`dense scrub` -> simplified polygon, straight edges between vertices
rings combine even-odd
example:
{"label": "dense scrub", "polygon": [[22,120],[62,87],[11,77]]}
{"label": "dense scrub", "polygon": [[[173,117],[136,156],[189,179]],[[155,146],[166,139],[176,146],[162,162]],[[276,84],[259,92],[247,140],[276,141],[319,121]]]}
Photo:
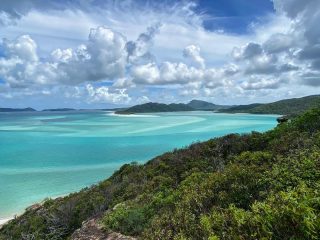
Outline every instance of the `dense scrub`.
{"label": "dense scrub", "polygon": [[56,200],[47,200],[41,208],[30,209],[23,215],[7,224],[0,232],[0,239],[67,239],[73,231],[81,226],[81,222],[93,216],[99,216],[106,229],[137,237],[141,239],[171,239],[175,240],[198,239],[319,239],[320,233],[320,109],[315,109],[304,114],[265,133],[233,134],[192,145],[188,148],[164,154],[142,165],[133,163],[124,165],[108,179],[95,186]]}

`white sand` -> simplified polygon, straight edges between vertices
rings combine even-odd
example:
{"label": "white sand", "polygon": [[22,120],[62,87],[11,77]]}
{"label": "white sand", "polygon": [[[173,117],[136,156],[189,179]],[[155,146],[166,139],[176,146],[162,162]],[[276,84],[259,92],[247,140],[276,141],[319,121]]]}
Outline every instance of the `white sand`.
{"label": "white sand", "polygon": [[1,226],[10,220],[14,219],[13,218],[12,216],[11,218],[1,219],[0,217],[0,226]]}

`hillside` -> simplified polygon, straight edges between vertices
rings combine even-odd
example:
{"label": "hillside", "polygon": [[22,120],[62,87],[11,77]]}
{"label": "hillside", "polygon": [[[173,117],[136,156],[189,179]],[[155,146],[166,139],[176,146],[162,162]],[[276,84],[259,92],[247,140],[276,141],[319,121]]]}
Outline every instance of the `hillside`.
{"label": "hillside", "polygon": [[232,113],[247,113],[253,109],[259,106],[263,105],[264,104],[255,103],[254,104],[242,105],[238,105],[228,108],[224,109],[220,109],[219,112]]}
{"label": "hillside", "polygon": [[292,115],[296,115],[301,113],[307,109],[314,108],[320,106],[320,95],[313,95],[315,96],[310,96],[299,98],[288,99],[282,100],[276,102],[265,104],[258,104],[244,105],[232,107],[228,109],[223,109],[219,112],[232,113],[242,113],[265,114],[271,114]]}
{"label": "hillside", "polygon": [[93,236],[105,237],[118,236],[112,239],[133,239],[122,235],[132,236],[138,239],[193,239],[306,239],[319,239],[320,232],[320,109],[318,108],[277,126],[274,130],[265,133],[233,134],[192,145],[186,148],[166,153],[142,165],[134,163],[124,165],[108,179],[96,185],[65,197],[46,201],[41,205],[34,206],[2,228],[0,232],[0,240],[21,239],[93,239]]}
{"label": "hillside", "polygon": [[36,111],[35,109],[31,108],[0,108],[0,112],[31,112]]}
{"label": "hillside", "polygon": [[229,108],[231,106],[218,105],[208,102],[200,100],[191,100],[187,105],[196,110],[203,110],[207,111],[208,110],[215,111],[221,109]]}
{"label": "hillside", "polygon": [[185,104],[179,103],[181,104],[177,104],[171,103],[172,104],[154,103],[150,102],[148,103],[142,104],[140,105],[136,105],[132,107],[128,108],[124,110],[116,111],[117,114],[125,114],[140,113],[144,113],[163,112],[168,112],[187,111],[191,111],[196,110]]}

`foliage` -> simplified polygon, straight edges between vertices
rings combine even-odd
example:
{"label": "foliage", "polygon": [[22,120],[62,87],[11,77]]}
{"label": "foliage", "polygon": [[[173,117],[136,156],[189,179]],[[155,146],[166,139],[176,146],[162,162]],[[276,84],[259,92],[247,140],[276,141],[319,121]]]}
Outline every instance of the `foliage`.
{"label": "foliage", "polygon": [[320,95],[315,95],[313,96],[309,96],[301,98],[296,98],[283,100],[271,103],[263,104],[255,104],[235,106],[227,109],[221,109],[220,112],[237,113],[243,113],[266,114],[272,114],[293,115],[297,115],[303,113],[306,109],[317,108],[320,104]]}
{"label": "foliage", "polygon": [[195,109],[190,106],[186,104],[181,103],[177,104],[173,103],[170,104],[156,103],[149,102],[149,103],[142,104],[133,106],[127,109],[118,111],[115,113],[120,114],[124,114],[139,113],[143,113],[162,112],[167,112],[186,111],[194,111]]}

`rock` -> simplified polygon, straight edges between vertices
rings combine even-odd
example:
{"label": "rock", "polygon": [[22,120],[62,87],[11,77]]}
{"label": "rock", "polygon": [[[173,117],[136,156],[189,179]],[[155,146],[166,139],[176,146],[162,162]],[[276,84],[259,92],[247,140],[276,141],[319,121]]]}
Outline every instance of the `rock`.
{"label": "rock", "polygon": [[39,210],[42,206],[42,204],[41,203],[37,203],[35,204],[34,204],[26,208],[27,211],[35,211]]}
{"label": "rock", "polygon": [[74,232],[71,237],[71,240],[136,240],[136,238],[125,236],[119,233],[105,231],[99,222],[100,218],[94,218],[87,221],[83,222],[82,227]]}
{"label": "rock", "polygon": [[289,120],[286,116],[282,116],[277,118],[277,121],[280,125],[280,123],[284,123],[288,121]]}

